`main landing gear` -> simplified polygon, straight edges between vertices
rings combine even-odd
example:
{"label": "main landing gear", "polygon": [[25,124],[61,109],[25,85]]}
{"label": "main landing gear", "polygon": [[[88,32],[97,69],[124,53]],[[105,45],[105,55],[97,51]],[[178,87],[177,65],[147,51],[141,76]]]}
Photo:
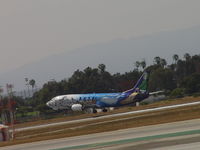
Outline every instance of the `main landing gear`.
{"label": "main landing gear", "polygon": [[[102,108],[102,112],[107,112],[108,110],[104,108],[103,110]],[[95,109],[92,110],[93,113],[97,113],[97,110]]]}
{"label": "main landing gear", "polygon": [[[92,113],[97,113],[97,111],[94,107],[92,110]],[[102,112],[108,112],[108,111],[105,107],[104,109],[103,107]]]}
{"label": "main landing gear", "polygon": [[109,111],[108,110],[104,108],[102,111],[105,112]]}

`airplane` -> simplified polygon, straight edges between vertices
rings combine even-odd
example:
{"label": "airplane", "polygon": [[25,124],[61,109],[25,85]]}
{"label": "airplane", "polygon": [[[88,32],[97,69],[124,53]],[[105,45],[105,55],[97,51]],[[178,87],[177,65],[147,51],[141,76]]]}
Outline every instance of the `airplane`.
{"label": "airplane", "polygon": [[60,110],[58,109],[77,111],[83,111],[97,113],[97,109],[102,109],[103,112],[107,112],[106,108],[113,107],[119,107],[127,105],[135,104],[136,102],[140,102],[145,99],[152,95],[159,93],[161,91],[149,93],[147,89],[148,89],[148,86],[149,74],[146,70],[139,79],[133,88],[123,92],[119,93],[102,93],[82,94],[72,94],[56,96],[45,104],[55,110]]}

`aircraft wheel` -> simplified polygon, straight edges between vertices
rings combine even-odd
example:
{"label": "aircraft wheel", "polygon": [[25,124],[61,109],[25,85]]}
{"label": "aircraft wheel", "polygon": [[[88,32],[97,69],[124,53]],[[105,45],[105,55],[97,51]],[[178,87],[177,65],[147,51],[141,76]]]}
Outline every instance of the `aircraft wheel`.
{"label": "aircraft wheel", "polygon": [[93,109],[93,113],[97,113],[97,110],[95,109]]}
{"label": "aircraft wheel", "polygon": [[102,111],[105,112],[109,111],[108,110],[104,108]]}

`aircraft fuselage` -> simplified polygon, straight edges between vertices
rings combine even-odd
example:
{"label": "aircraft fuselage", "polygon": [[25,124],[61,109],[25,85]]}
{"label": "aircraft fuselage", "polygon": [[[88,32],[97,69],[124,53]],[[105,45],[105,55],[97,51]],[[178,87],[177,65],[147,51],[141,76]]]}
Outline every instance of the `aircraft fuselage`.
{"label": "aircraft fuselage", "polygon": [[74,104],[80,104],[82,107],[82,109],[89,108],[96,108],[115,107],[119,107],[121,106],[130,104],[135,102],[140,101],[148,97],[148,93],[142,93],[144,94],[136,93],[137,92],[130,94],[130,95],[126,93],[102,93],[84,94],[73,94],[63,95],[55,97],[47,103],[48,106],[56,110],[61,109],[70,109],[72,108]]}

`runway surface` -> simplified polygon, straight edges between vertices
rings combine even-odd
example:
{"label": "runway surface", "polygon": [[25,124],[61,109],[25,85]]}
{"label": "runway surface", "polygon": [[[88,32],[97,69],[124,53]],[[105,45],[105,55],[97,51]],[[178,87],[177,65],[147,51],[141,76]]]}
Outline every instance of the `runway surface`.
{"label": "runway surface", "polygon": [[6,147],[1,147],[1,150],[48,150],[59,150],[80,149],[106,149],[104,150],[111,149],[115,150],[118,149],[123,149],[127,150],[136,149],[142,150],[151,149],[162,150],[173,149],[178,150],[182,148],[186,148],[194,150],[199,149],[200,145],[200,119],[194,119],[196,120],[183,121],[171,123],[141,127],[115,131],[111,132],[106,132],[102,133],[79,136],[68,138],[64,138],[60,139],[43,141],[12,146]]}
{"label": "runway surface", "polygon": [[182,107],[187,106],[197,105],[200,104],[199,100],[198,102],[194,102],[190,103],[180,104],[168,106],[153,108],[141,110],[128,112],[115,114],[102,116],[94,118],[90,118],[75,120],[59,122],[47,124],[33,126],[20,128],[15,129],[16,131],[20,131],[33,129],[42,128],[58,125],[63,125],[73,123],[78,123],[82,122],[95,120],[108,118],[115,117],[123,116],[131,114],[135,114],[148,112],[152,112],[161,110],[165,110],[169,109]]}

